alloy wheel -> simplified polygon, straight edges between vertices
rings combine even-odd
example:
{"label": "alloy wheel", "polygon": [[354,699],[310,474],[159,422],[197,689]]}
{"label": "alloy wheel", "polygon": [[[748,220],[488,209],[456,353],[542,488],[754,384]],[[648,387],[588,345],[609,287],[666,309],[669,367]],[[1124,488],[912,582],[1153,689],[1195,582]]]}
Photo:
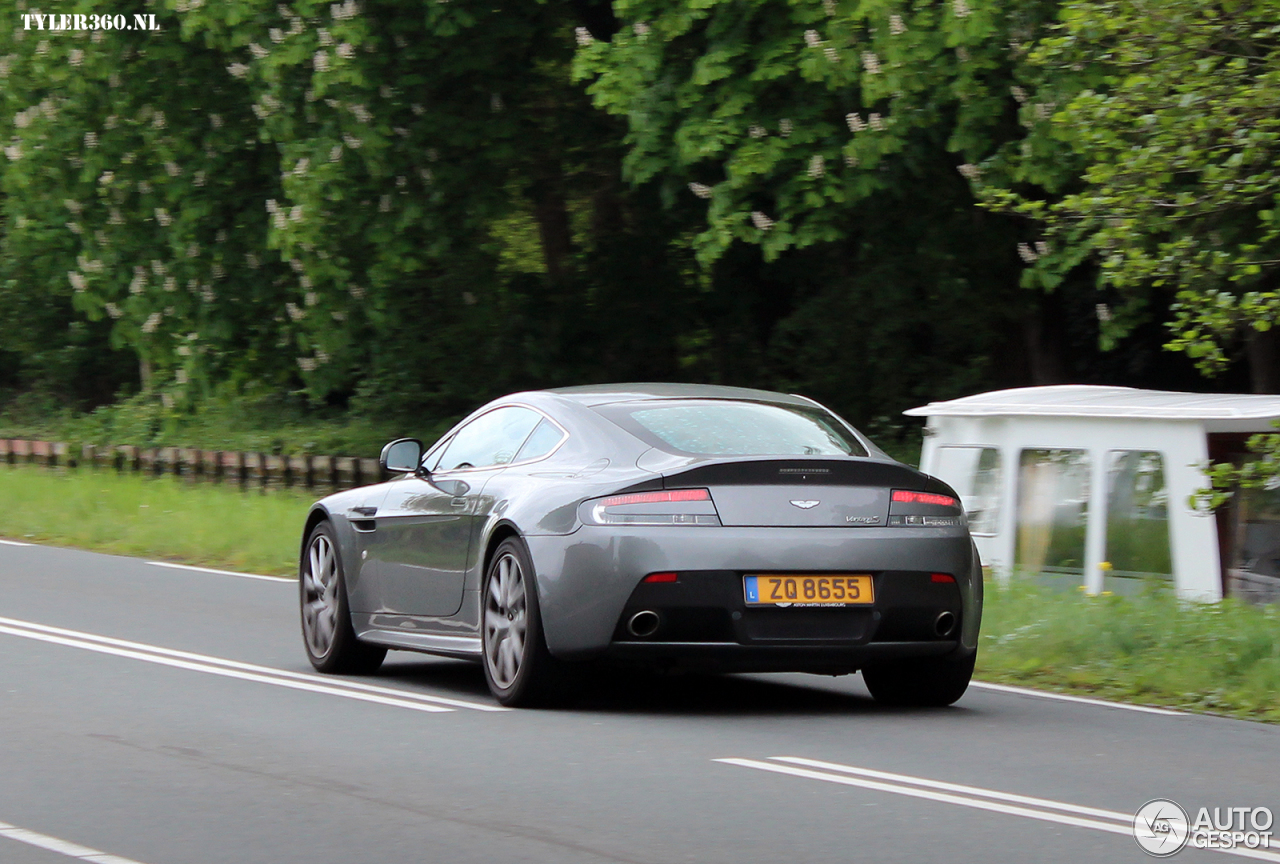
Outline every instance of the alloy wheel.
{"label": "alloy wheel", "polygon": [[484,620],[485,658],[491,678],[500,689],[510,688],[518,676],[523,658],[528,626],[526,588],[523,570],[515,555],[506,552],[497,562],[490,577],[486,594]]}
{"label": "alloy wheel", "polygon": [[309,649],[315,658],[324,658],[332,648],[337,629],[339,606],[338,598],[339,582],[335,550],[329,538],[323,534],[317,534],[313,539],[308,555],[308,566],[303,574],[303,592],[302,611],[304,634]]}

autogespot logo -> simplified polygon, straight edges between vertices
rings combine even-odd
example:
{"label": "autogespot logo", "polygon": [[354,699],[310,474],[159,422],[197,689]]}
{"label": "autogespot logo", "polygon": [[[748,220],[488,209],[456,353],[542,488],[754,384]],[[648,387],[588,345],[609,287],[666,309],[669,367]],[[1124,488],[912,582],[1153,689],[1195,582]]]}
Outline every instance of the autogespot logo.
{"label": "autogespot logo", "polygon": [[1133,831],[1136,841],[1145,852],[1156,857],[1170,857],[1185,848],[1231,850],[1240,848],[1253,849],[1271,849],[1273,814],[1268,807],[1214,807],[1211,816],[1209,808],[1200,807],[1194,822],[1189,819],[1186,810],[1170,799],[1155,799],[1143,805],[1134,816]]}
{"label": "autogespot logo", "polygon": [[1188,841],[1190,825],[1186,812],[1176,803],[1167,799],[1155,799],[1143,805],[1134,816],[1133,833],[1140,847],[1147,853],[1157,857],[1169,857],[1180,851]]}

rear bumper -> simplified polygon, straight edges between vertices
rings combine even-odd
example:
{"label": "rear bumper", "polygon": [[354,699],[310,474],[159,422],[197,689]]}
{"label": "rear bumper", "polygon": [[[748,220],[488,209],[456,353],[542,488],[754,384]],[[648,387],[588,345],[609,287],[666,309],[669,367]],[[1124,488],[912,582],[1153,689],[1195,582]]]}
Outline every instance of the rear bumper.
{"label": "rear bumper", "polygon": [[[667,661],[667,657],[707,657],[742,668],[808,668],[826,665],[855,668],[882,656],[917,656],[975,649],[982,606],[981,570],[966,528],[766,528],[585,526],[570,535],[526,537],[534,563],[547,645],[554,655],[568,659],[605,658]],[[748,627],[765,612],[786,621],[801,613],[834,613],[838,610],[743,610],[740,590],[742,572],[868,572],[876,574],[877,596],[874,606],[845,609],[850,627],[837,632],[821,626],[812,636],[787,628],[767,633]],[[624,613],[634,607],[639,583],[646,574],[661,571],[694,574],[681,582],[705,588],[712,575],[717,587],[699,592],[691,604],[737,619],[720,637],[673,638],[669,641],[629,641],[618,629]],[[943,641],[878,630],[913,594],[889,590],[908,574],[951,573],[957,580],[952,589],[960,630]]]}
{"label": "rear bumper", "polygon": [[844,644],[767,646],[732,643],[614,642],[601,655],[607,660],[680,670],[719,672],[809,672],[833,674],[849,673],[876,662],[898,659],[942,656],[956,653],[959,645],[955,640],[920,642],[874,642],[858,646]]}

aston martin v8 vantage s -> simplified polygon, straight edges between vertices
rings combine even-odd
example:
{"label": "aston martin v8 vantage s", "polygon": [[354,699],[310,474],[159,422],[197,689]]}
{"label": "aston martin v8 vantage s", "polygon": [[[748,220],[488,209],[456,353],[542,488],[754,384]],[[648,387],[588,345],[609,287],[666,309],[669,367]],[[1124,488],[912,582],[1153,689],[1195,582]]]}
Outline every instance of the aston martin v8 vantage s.
{"label": "aston martin v8 vantage s", "polygon": [[394,440],[383,450],[382,463],[397,479],[332,495],[314,504],[304,527],[300,558],[300,599],[304,644],[314,666],[322,672],[373,672],[392,648],[479,660],[494,697],[508,706],[544,702],[583,662],[626,663],[679,670],[861,672],[875,699],[896,704],[946,705],[961,697],[972,675],[982,607],[982,572],[959,499],[946,484],[893,460],[835,414],[805,397],[738,388],[668,384],[577,387],[511,395],[482,406],[427,450],[417,439]]}

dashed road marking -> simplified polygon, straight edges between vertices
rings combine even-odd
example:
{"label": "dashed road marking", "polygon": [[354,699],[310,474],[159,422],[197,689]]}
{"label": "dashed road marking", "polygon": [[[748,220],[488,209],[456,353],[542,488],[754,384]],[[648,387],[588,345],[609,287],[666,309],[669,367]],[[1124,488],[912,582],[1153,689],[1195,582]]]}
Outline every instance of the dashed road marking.
{"label": "dashed road marking", "polygon": [[72,858],[97,864],[141,864],[134,860],[110,854],[51,836],[13,826],[0,821],[0,836]]}

